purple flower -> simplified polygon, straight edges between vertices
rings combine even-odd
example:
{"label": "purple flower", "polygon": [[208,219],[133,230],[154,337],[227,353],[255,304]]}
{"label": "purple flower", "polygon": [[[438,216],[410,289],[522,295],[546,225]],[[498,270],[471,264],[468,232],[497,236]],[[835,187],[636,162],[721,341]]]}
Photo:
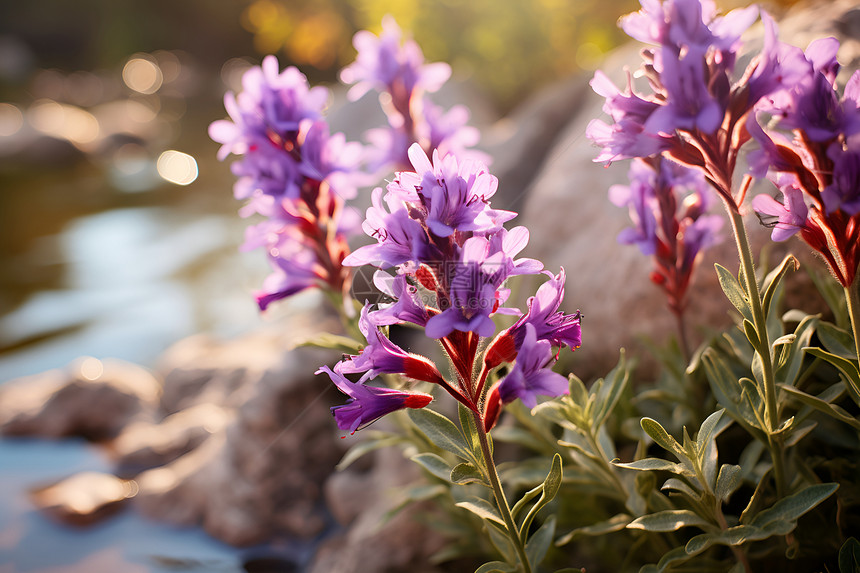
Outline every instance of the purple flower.
{"label": "purple flower", "polygon": [[[811,68],[802,51],[798,48],[778,41],[776,25],[773,19],[763,11],[761,15],[765,30],[764,46],[761,53],[756,57],[751,65],[752,72],[747,83],[749,92],[747,109],[757,104],[761,99],[781,90],[790,89],[803,79],[810,75]],[[763,103],[764,106],[773,105],[772,101]]]}
{"label": "purple flower", "polygon": [[453,153],[441,158],[439,151],[434,151],[432,164],[425,153],[417,143],[409,148],[409,157],[417,175],[417,179],[401,177],[395,184],[400,183],[395,192],[401,192],[407,197],[419,195],[428,212],[425,221],[430,231],[440,237],[449,237],[455,230],[488,233],[499,230],[502,224],[514,217],[514,213],[490,209],[487,201],[495,194],[498,184],[497,178],[489,173],[484,165],[473,161],[459,161]]}
{"label": "purple flower", "polygon": [[833,172],[832,183],[823,190],[821,194],[828,214],[840,209],[850,216],[860,213],[860,136],[856,135],[848,138],[845,146],[838,141],[831,144],[828,149],[827,155],[833,162]]}
{"label": "purple flower", "polygon": [[[372,206],[366,211],[366,219],[362,225],[366,234],[377,239],[377,243],[361,247],[347,256],[343,262],[344,266],[360,266],[369,264],[382,268],[387,268],[408,263],[418,263],[433,256],[427,255],[431,249],[427,235],[420,222],[412,218],[405,204],[390,194],[383,199],[381,187],[372,192]],[[385,199],[386,205],[382,204]]]}
{"label": "purple flower", "polygon": [[646,132],[670,135],[678,129],[692,130],[697,129],[705,133],[713,133],[720,127],[725,111],[709,91],[706,81],[705,51],[700,48],[690,48],[683,58],[676,57],[673,49],[664,47],[662,51],[663,68],[660,78],[667,92],[667,104],[659,107],[648,119],[645,125]]}
{"label": "purple flower", "polygon": [[615,122],[610,126],[601,120],[592,120],[586,130],[586,136],[596,144],[603,148],[602,153],[594,160],[609,163],[615,160],[652,155],[668,147],[668,139],[656,133],[645,131],[646,120],[661,106],[657,102],[644,99],[633,91],[632,79],[628,74],[628,89],[623,93],[598,69],[590,83],[595,92],[605,98],[603,109]]}
{"label": "purple flower", "polygon": [[618,207],[628,207],[631,220],[635,226],[623,230],[618,237],[618,242],[622,244],[636,244],[644,255],[653,255],[656,251],[658,243],[657,232],[657,220],[654,212],[658,209],[654,192],[656,174],[652,169],[643,163],[636,161],[631,164],[629,175],[630,185],[614,185],[610,187],[609,194],[610,201]]}
{"label": "purple flower", "polygon": [[453,276],[450,280],[449,300],[451,305],[426,323],[426,334],[432,338],[441,338],[449,335],[452,331],[473,332],[485,337],[493,335],[496,326],[490,317],[502,301],[499,289],[507,277],[505,255],[502,251],[490,252],[490,240],[483,237],[471,237],[463,246],[461,258],[455,266]]}
{"label": "purple flower", "polygon": [[319,285],[321,281],[325,281],[325,274],[314,252],[301,238],[290,232],[284,232],[278,236],[277,242],[269,250],[268,257],[271,265],[275,272],[264,280],[261,291],[254,294],[261,311],[265,310],[272,302],[286,298],[305,289]]}
{"label": "purple flower", "polygon": [[527,300],[528,311],[508,331],[514,338],[516,348],[521,349],[529,326],[533,328],[537,339],[551,342],[554,346],[561,347],[565,345],[574,350],[581,346],[581,316],[579,311],[571,315],[565,314],[559,310],[564,297],[565,273],[563,267],[555,277],[548,273],[550,279],[541,285],[535,295]]}
{"label": "purple flower", "polygon": [[518,398],[528,407],[533,409],[537,404],[537,395],[544,395],[553,397],[568,394],[568,382],[565,377],[552,371],[548,366],[553,360],[552,344],[548,341],[537,339],[535,328],[532,324],[526,324],[524,338],[513,367],[506,377],[501,381],[498,387],[499,395],[503,403],[508,403]]}
{"label": "purple flower", "polygon": [[380,326],[397,324],[407,322],[421,326],[425,326],[430,317],[427,308],[416,287],[408,283],[406,275],[402,274],[392,276],[382,271],[377,271],[374,275],[374,283],[381,292],[394,299],[393,303],[369,314],[369,319],[372,324]]}
{"label": "purple flower", "polygon": [[406,392],[392,389],[369,386],[362,383],[353,383],[342,375],[333,371],[327,366],[323,366],[315,374],[326,373],[341,392],[347,395],[349,399],[346,404],[332,407],[331,411],[339,428],[352,434],[356,431],[365,427],[387,414],[401,409],[408,408],[418,409],[427,406],[433,399],[431,395],[415,392]]}
{"label": "purple flower", "polygon": [[379,37],[367,31],[360,31],[353,37],[353,44],[357,51],[356,61],[341,72],[341,80],[347,84],[355,84],[348,93],[348,99],[355,101],[372,89],[403,92],[409,94],[418,89],[428,92],[435,92],[450,76],[450,66],[444,63],[424,64],[424,57],[419,46],[410,39],[401,45],[402,32],[394,19],[389,15],[383,18],[383,30]]}
{"label": "purple flower", "polygon": [[808,208],[804,202],[803,195],[800,189],[793,185],[788,185],[781,188],[785,203],[780,203],[768,195],[762,194],[756,196],[752,202],[753,208],[759,213],[773,217],[777,217],[777,222],[773,225],[772,240],[780,242],[786,240],[804,227],[807,218]]}
{"label": "purple flower", "polygon": [[444,380],[434,364],[422,356],[406,352],[383,335],[368,316],[368,305],[364,305],[359,320],[359,328],[367,340],[368,344],[358,355],[350,357],[335,366],[335,371],[341,374],[363,373],[363,381],[383,373],[402,374],[410,378],[445,385]]}
{"label": "purple flower", "polygon": [[230,93],[225,94],[225,106],[233,122],[222,120],[210,124],[209,133],[212,139],[223,144],[218,154],[219,159],[224,159],[230,153],[241,155],[263,145],[280,144],[290,132],[297,131],[302,120],[320,118],[329,96],[328,90],[322,87],[309,88],[306,77],[294,67],[290,67],[279,73],[277,57],[271,55],[264,58],[262,66],[249,69],[242,77],[243,90],[237,97]]}

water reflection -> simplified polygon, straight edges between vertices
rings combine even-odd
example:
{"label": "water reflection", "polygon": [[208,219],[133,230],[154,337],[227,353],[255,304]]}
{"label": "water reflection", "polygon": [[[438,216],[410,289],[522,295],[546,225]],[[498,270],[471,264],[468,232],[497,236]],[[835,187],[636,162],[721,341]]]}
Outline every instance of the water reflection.
{"label": "water reflection", "polygon": [[[259,320],[252,301],[245,296],[249,289],[237,286],[236,273],[224,268],[237,264],[246,268],[252,261],[242,262],[234,249],[241,235],[242,222],[232,215],[197,215],[163,207],[119,209],[82,217],[72,221],[57,239],[60,260],[65,261],[64,288],[39,292],[0,320],[0,345],[18,350],[10,355],[0,355],[0,380],[64,365],[81,354],[116,357],[150,365],[169,343],[202,328],[224,333],[248,327]],[[259,271],[247,273],[258,277],[267,271],[259,260]],[[28,348],[27,341],[42,342]]]}

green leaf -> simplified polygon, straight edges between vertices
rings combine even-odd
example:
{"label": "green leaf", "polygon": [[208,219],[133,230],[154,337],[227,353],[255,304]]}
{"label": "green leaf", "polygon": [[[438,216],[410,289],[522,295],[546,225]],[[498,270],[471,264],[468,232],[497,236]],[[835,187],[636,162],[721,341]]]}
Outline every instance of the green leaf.
{"label": "green leaf", "polygon": [[852,360],[856,358],[854,344],[852,335],[846,330],[840,328],[826,321],[820,321],[816,330],[817,335],[826,349],[830,352],[840,357]]}
{"label": "green leaf", "polygon": [[804,349],[807,353],[822,359],[828,362],[837,368],[845,377],[847,382],[846,387],[850,395],[855,402],[860,406],[860,373],[852,361],[846,359],[830,353],[816,347],[806,347]]}
{"label": "green leaf", "polygon": [[687,457],[685,451],[675,439],[655,420],[645,417],[640,422],[642,429],[661,447],[682,459]]}
{"label": "green leaf", "polygon": [[569,374],[568,378],[569,380],[569,390],[570,398],[574,403],[584,409],[588,401],[588,392],[583,382],[578,377],[573,374]]}
{"label": "green leaf", "polygon": [[365,434],[364,439],[353,446],[348,450],[336,467],[337,471],[342,471],[348,467],[357,460],[367,454],[377,449],[405,442],[402,436],[384,433],[380,433],[374,434]]}
{"label": "green leaf", "polygon": [[752,313],[748,301],[740,284],[733,274],[724,267],[715,263],[715,267],[720,285],[723,291],[729,300],[741,314],[746,319],[752,321]]}
{"label": "green leaf", "polygon": [[692,476],[694,472],[691,472],[682,464],[672,462],[667,460],[656,458],[647,458],[627,463],[612,462],[615,466],[627,469],[631,469],[641,471],[668,471],[675,474]]}
{"label": "green leaf", "polygon": [[824,483],[809,486],[794,494],[778,501],[771,507],[760,512],[750,521],[750,525],[762,528],[771,523],[777,521],[794,522],[800,517],[815,507],[835,492],[840,485],[836,483]]}
{"label": "green leaf", "polygon": [[750,320],[744,319],[743,322],[743,329],[746,336],[748,340],[753,347],[757,349],[760,347],[760,340],[757,332],[754,325]]}
{"label": "green leaf", "polygon": [[559,538],[555,543],[556,546],[563,546],[579,536],[598,536],[624,529],[629,524],[632,519],[630,515],[622,513],[614,516],[608,520],[596,523],[592,525],[578,528]]}
{"label": "green leaf", "polygon": [[433,444],[440,448],[455,454],[467,461],[474,461],[471,451],[459,429],[447,417],[427,408],[411,409],[407,413],[411,419]]}
{"label": "green leaf", "polygon": [[463,485],[470,483],[480,483],[489,487],[489,485],[480,471],[473,464],[466,462],[459,464],[449,471],[449,478],[451,482]]}
{"label": "green leaf", "polygon": [[323,333],[300,341],[295,345],[298,347],[314,347],[337,350],[339,352],[354,355],[359,354],[364,345],[353,339],[348,337],[327,333]]}
{"label": "green leaf", "polygon": [[812,335],[816,328],[816,326],[819,322],[818,318],[810,316],[804,316],[800,321],[794,333],[795,339],[782,356],[782,360],[777,366],[777,380],[793,386],[796,382],[803,364],[804,356],[803,348],[809,345]]}
{"label": "green leaf", "polygon": [[[664,554],[662,558],[658,562],[657,566],[650,570],[655,573],[663,573],[671,568],[671,566],[682,563],[690,559],[690,557],[685,550],[684,546],[677,547]],[[643,567],[639,572],[642,573],[647,568]]]}
{"label": "green leaf", "polygon": [[784,535],[792,531],[796,527],[794,523],[777,520],[765,527],[759,527],[747,525],[740,525],[715,533],[707,533],[695,536],[689,540],[685,547],[687,555],[695,555],[716,544],[732,546],[737,546],[750,541],[762,540],[775,535]]}
{"label": "green leaf", "polygon": [[526,515],[520,527],[520,532],[527,532],[537,512],[555,498],[560,488],[563,477],[561,457],[557,452],[553,457],[550,469],[544,481],[541,485],[541,495],[537,502],[532,507]]}
{"label": "green leaf", "polygon": [[543,560],[552,543],[555,532],[556,522],[556,517],[553,515],[546,519],[542,526],[532,535],[526,543],[525,549],[528,560],[532,567],[532,570],[537,570],[538,566]]}
{"label": "green leaf", "polygon": [[747,401],[743,396],[739,382],[725,361],[713,348],[709,348],[703,354],[702,358],[711,388],[719,404],[724,407],[731,417],[745,428],[751,434],[761,441],[767,442],[767,436],[758,428],[759,424]]}
{"label": "green leaf", "polygon": [[410,459],[420,465],[433,475],[448,482],[451,474],[451,467],[446,461],[436,454],[430,453],[422,453],[412,456]]}
{"label": "green leaf", "polygon": [[716,431],[721,418],[725,410],[721,409],[708,416],[701,426],[697,437],[696,444],[698,452],[703,453],[710,442],[716,438]]}
{"label": "green leaf", "polygon": [[[830,403],[830,400],[825,400],[818,396],[818,397],[810,395],[792,386],[778,385],[783,391],[797,399],[803,403],[860,431],[860,421],[848,414],[845,410],[838,406]],[[841,396],[841,393],[833,397],[834,400]]]}
{"label": "green leaf", "polygon": [[780,283],[789,270],[796,271],[799,267],[799,261],[792,255],[788,253],[778,267],[769,273],[764,279],[763,286],[762,306],[765,312],[769,312],[772,301]]}
{"label": "green leaf", "polygon": [[840,573],[860,573],[860,542],[853,537],[848,538],[839,551],[838,560],[839,569]]}
{"label": "green leaf", "polygon": [[462,404],[458,402],[458,412],[461,430],[467,444],[471,445],[471,450],[474,460],[482,460],[483,456],[481,449],[480,441],[472,412]]}
{"label": "green leaf", "polygon": [[688,510],[668,510],[642,516],[634,520],[626,526],[629,529],[639,529],[649,531],[663,532],[674,531],[684,527],[693,526],[704,528],[711,526],[709,522],[700,516],[693,512]]}
{"label": "green leaf", "polygon": [[717,479],[714,493],[720,501],[726,503],[733,492],[741,485],[742,468],[738,465],[725,464],[721,466]]}
{"label": "green leaf", "polygon": [[502,532],[507,530],[504,522],[498,513],[497,509],[489,502],[481,498],[471,497],[469,501],[458,502],[455,505],[471,512],[485,520],[501,528]]}
{"label": "green leaf", "polygon": [[606,379],[600,386],[597,394],[596,405],[592,418],[592,428],[600,428],[606,419],[612,412],[621,396],[629,378],[629,371],[626,366],[625,353],[621,348],[619,361],[615,368],[607,375]]}
{"label": "green leaf", "polygon": [[517,570],[516,567],[500,561],[493,561],[485,564],[478,568],[474,573],[513,573]]}

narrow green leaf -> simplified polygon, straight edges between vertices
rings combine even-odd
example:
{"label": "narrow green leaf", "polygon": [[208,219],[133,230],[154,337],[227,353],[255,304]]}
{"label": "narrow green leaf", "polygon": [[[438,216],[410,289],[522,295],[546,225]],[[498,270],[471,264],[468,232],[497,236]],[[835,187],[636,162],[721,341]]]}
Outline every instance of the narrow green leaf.
{"label": "narrow green leaf", "polygon": [[474,573],[514,573],[517,568],[501,561],[493,561],[485,564],[478,568]]}
{"label": "narrow green leaf", "polygon": [[638,461],[626,463],[612,462],[615,466],[627,469],[631,469],[641,471],[668,471],[675,474],[682,475],[693,474],[681,464],[658,458],[646,458]]}
{"label": "narrow green leaf", "polygon": [[631,521],[632,517],[623,513],[614,516],[608,520],[593,524],[593,525],[578,528],[559,538],[555,543],[556,546],[563,546],[579,536],[598,536],[624,529]]}
{"label": "narrow green leaf", "polygon": [[734,546],[740,545],[748,541],[752,541],[764,539],[773,535],[773,533],[754,526],[746,525],[739,525],[720,532],[700,534],[690,539],[685,547],[687,555],[695,555],[716,544]]}
{"label": "narrow green leaf", "polygon": [[448,482],[450,478],[451,470],[450,465],[438,455],[430,453],[423,453],[412,456],[410,459],[420,465],[433,475]]}
{"label": "narrow green leaf", "polygon": [[725,464],[720,467],[714,492],[718,499],[723,502],[727,502],[732,493],[741,485],[742,479],[741,466],[737,465]]}
{"label": "narrow green leaf", "polygon": [[596,402],[596,407],[592,419],[592,428],[600,428],[614,409],[624,390],[629,378],[629,371],[626,366],[626,362],[624,349],[621,349],[619,361],[615,368],[608,374],[604,383],[599,386],[599,390]]}
{"label": "narrow green leaf", "polygon": [[708,443],[716,438],[716,432],[719,423],[725,410],[721,409],[708,416],[701,426],[696,441],[697,448],[700,453],[704,451]]}
{"label": "narrow green leaf", "polygon": [[449,471],[449,478],[451,482],[463,485],[470,483],[480,483],[489,487],[489,485],[480,471],[473,464],[466,462],[459,464]]}
{"label": "narrow green leaf", "polygon": [[478,436],[477,430],[473,416],[471,411],[462,404],[458,402],[458,411],[460,426],[464,437],[467,444],[470,445],[472,454],[475,460],[482,460],[483,456],[481,452],[480,438]]}
{"label": "narrow green leaf", "polygon": [[799,262],[793,255],[789,254],[783,260],[780,265],[767,275],[763,283],[763,289],[762,306],[765,312],[769,312],[772,300],[780,283],[789,270],[796,271],[799,267]]}
{"label": "narrow green leaf", "polygon": [[471,512],[485,520],[491,523],[501,527],[502,531],[506,530],[504,521],[500,517],[496,508],[489,502],[481,498],[473,497],[468,501],[458,502],[455,505]]}
{"label": "narrow green leaf", "polygon": [[295,345],[298,347],[314,347],[337,350],[339,352],[354,355],[358,355],[364,345],[351,338],[343,336],[328,333],[324,333],[302,340]]}
{"label": "narrow green leaf", "polygon": [[[849,415],[845,410],[818,397],[810,395],[791,386],[779,385],[782,390],[805,404],[860,431],[860,420]],[[834,399],[839,398],[838,394]]]}
{"label": "narrow green leaf", "polygon": [[639,529],[649,531],[663,532],[674,531],[684,527],[695,526],[702,528],[708,527],[711,524],[706,520],[692,511],[686,510],[668,510],[642,516],[634,520],[626,526],[629,529]]}
{"label": "narrow green leaf", "polygon": [[569,380],[569,389],[570,399],[576,404],[582,408],[585,408],[588,398],[588,391],[582,381],[578,377],[573,374],[569,374],[568,378]]}
{"label": "narrow green leaf", "polygon": [[824,483],[809,486],[794,494],[778,501],[773,506],[758,513],[749,524],[758,527],[764,527],[770,523],[777,521],[794,522],[800,517],[815,507],[835,492],[840,485],[836,483]]}
{"label": "narrow green leaf", "polygon": [[847,330],[842,329],[831,323],[824,321],[820,321],[816,330],[817,335],[826,349],[830,352],[842,358],[851,359],[855,359],[856,357],[854,344],[852,336]]}
{"label": "narrow green leaf", "polygon": [[795,339],[783,355],[782,361],[777,367],[777,380],[786,384],[794,386],[796,382],[803,364],[804,356],[803,348],[809,346],[812,335],[815,332],[816,326],[819,322],[818,318],[811,316],[804,316],[799,322],[798,326],[795,330]]}
{"label": "narrow green leaf", "polygon": [[546,519],[542,526],[530,537],[526,543],[525,549],[528,560],[533,570],[537,570],[538,566],[543,560],[552,543],[553,538],[555,534],[556,518],[554,515]]}
{"label": "narrow green leaf", "polygon": [[807,353],[822,359],[828,362],[837,368],[846,378],[847,384],[846,384],[849,394],[856,403],[860,406],[860,373],[852,361],[827,352],[822,349],[815,347],[806,347],[804,349]]}
{"label": "narrow green leaf", "polygon": [[718,277],[718,279],[723,291],[729,300],[742,315],[745,318],[752,321],[752,313],[748,301],[740,284],[733,274],[724,267],[715,263],[715,267]]}
{"label": "narrow green leaf", "polygon": [[[669,570],[673,566],[687,561],[690,557],[685,550],[685,547],[681,546],[682,547],[677,547],[664,554],[662,558],[658,562],[657,566],[653,568],[653,573],[663,573]],[[639,573],[644,573],[648,566],[641,568]],[[652,569],[647,572],[651,573]]]}
{"label": "narrow green leaf", "polygon": [[673,437],[669,435],[667,431],[655,420],[645,417],[640,422],[641,427],[656,443],[664,449],[682,458],[686,457],[684,450]]}
{"label": "narrow green leaf", "polygon": [[342,471],[348,467],[357,460],[369,453],[378,449],[401,443],[405,440],[403,437],[398,435],[384,434],[380,434],[380,437],[368,439],[368,435],[364,436],[365,439],[357,443],[348,450],[336,467],[337,471]]}
{"label": "narrow green leaf", "polygon": [[433,444],[440,448],[455,454],[467,461],[474,461],[471,451],[459,429],[447,417],[427,408],[411,409],[407,412],[411,419]]}
{"label": "narrow green leaf", "polygon": [[560,455],[557,452],[553,457],[550,470],[546,478],[543,483],[543,495],[546,499],[546,503],[555,498],[561,485],[563,477],[562,466],[562,460]]}
{"label": "narrow green leaf", "polygon": [[754,325],[750,320],[744,319],[743,322],[743,329],[746,336],[752,346],[757,349],[760,347],[760,339]]}
{"label": "narrow green leaf", "polygon": [[532,507],[526,515],[520,527],[521,534],[528,531],[532,521],[539,511],[551,501],[555,498],[560,488],[563,477],[561,457],[557,452],[553,457],[550,469],[544,481],[541,485],[541,495],[537,502]]}
{"label": "narrow green leaf", "polygon": [[701,492],[695,491],[692,487],[682,480],[675,478],[670,478],[660,487],[661,491],[666,491],[666,490],[678,492],[688,496],[694,500],[698,500],[701,496]]}
{"label": "narrow green leaf", "polygon": [[849,537],[840,549],[838,557],[839,573],[860,573],[860,543],[855,537]]}

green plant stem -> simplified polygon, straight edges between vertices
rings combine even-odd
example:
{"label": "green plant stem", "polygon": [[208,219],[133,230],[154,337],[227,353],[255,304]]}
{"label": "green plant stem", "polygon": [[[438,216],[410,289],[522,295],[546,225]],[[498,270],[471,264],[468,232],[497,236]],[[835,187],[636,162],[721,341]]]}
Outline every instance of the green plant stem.
{"label": "green plant stem", "polygon": [[[752,569],[746,554],[745,553],[742,548],[732,545],[730,548],[736,558],[743,566],[746,573],[752,573]],[[724,532],[729,528],[722,510],[720,501],[715,499],[715,515],[719,525]]]}
{"label": "green plant stem", "polygon": [[500,482],[493,457],[490,450],[488,438],[483,422],[479,414],[472,412],[476,427],[487,472],[499,510],[505,523],[508,535],[516,550],[523,567],[524,573],[531,573],[530,565],[525,551],[525,547],[512,516],[508,503]]}
{"label": "green plant stem", "polygon": [[782,441],[776,434],[779,424],[776,391],[770,341],[767,329],[765,314],[756,278],[752,252],[741,214],[735,209],[727,205],[733,231],[737,246],[749,304],[752,310],[754,327],[759,340],[756,350],[762,362],[764,396],[765,400],[765,430],[768,436],[768,447],[772,456],[777,493],[780,498],[784,497],[786,480],[785,479],[784,454]]}
{"label": "green plant stem", "polygon": [[852,284],[844,288],[848,312],[851,324],[855,346],[855,350],[857,354],[858,362],[860,362],[860,278],[855,278]]}

